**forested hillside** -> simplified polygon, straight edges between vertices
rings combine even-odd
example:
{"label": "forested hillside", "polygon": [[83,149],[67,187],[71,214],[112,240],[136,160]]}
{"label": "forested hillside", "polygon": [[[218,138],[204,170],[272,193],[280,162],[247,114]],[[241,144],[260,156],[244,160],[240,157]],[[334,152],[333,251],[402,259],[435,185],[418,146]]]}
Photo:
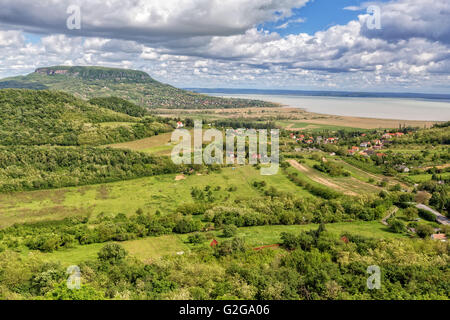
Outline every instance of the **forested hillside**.
{"label": "forested hillside", "polygon": [[70,67],[58,66],[37,69],[34,73],[28,75],[0,80],[0,88],[23,88],[40,90],[44,89],[64,91],[84,99],[115,96],[148,108],[167,108],[190,109],[262,107],[274,107],[274,104],[261,101],[240,99],[228,99],[208,96],[179,89],[169,85],[161,83],[153,79],[145,72],[132,70],[95,67]]}
{"label": "forested hillside", "polygon": [[[5,89],[0,91],[0,111],[2,115],[0,119],[0,145],[43,145],[47,144],[67,146],[86,145],[98,145],[110,143],[127,141],[146,137],[170,130],[168,125],[157,122],[152,118],[137,118],[94,105],[66,93],[49,91],[39,91],[20,89]],[[118,124],[114,126],[104,125],[112,122]]]}
{"label": "forested hillside", "polygon": [[0,147],[0,192],[56,188],[71,186],[76,186],[99,183],[117,181],[160,174],[174,173],[182,170],[166,158],[157,157],[146,154],[124,150],[105,148],[81,147],[22,146],[12,146],[10,147]]}

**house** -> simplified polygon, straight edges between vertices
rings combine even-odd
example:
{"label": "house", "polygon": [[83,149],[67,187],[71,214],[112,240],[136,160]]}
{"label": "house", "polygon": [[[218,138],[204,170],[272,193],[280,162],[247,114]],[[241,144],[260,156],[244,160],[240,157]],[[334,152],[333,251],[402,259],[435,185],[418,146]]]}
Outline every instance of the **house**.
{"label": "house", "polygon": [[407,166],[403,165],[398,165],[400,166],[396,166],[395,169],[400,172],[409,173],[410,171],[410,170]]}
{"label": "house", "polygon": [[341,239],[341,241],[347,244],[349,243],[349,239],[345,236],[342,236]]}
{"label": "house", "polygon": [[431,239],[434,240],[443,241],[441,242],[446,242],[447,240],[446,235],[444,234],[433,234],[432,236],[431,234]]}
{"label": "house", "polygon": [[364,142],[360,144],[361,149],[362,148],[366,148],[369,147],[370,143],[371,142]]}
{"label": "house", "polygon": [[351,150],[355,151],[355,152],[360,150],[359,147],[353,146]]}
{"label": "house", "polygon": [[215,247],[218,245],[218,241],[215,239],[214,238],[210,244],[210,246],[214,248]]}
{"label": "house", "polygon": [[337,143],[337,138],[333,137],[331,137],[326,139],[325,139],[324,143],[326,144],[330,143],[331,144]]}
{"label": "house", "polygon": [[184,126],[184,124],[180,121],[178,121],[177,124],[177,129],[183,128]]}
{"label": "house", "polygon": [[382,146],[382,141],[380,140],[374,140],[373,143],[374,146]]}

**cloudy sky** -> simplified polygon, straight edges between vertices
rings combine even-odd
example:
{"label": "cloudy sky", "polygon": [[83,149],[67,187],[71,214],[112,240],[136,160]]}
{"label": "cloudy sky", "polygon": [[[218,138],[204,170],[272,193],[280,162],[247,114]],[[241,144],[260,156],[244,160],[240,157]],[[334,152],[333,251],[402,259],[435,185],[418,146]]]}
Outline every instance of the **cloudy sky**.
{"label": "cloudy sky", "polygon": [[[180,87],[263,88],[278,89],[423,92],[450,93],[450,0],[388,0],[380,1],[340,0],[69,0],[0,0],[0,77],[28,74],[38,67],[53,65],[97,65],[137,69],[145,71],[158,80]],[[368,27],[368,22],[374,21],[367,9],[371,6],[379,7],[381,29]],[[69,29],[66,22],[76,23],[68,7],[80,7],[81,29]]]}

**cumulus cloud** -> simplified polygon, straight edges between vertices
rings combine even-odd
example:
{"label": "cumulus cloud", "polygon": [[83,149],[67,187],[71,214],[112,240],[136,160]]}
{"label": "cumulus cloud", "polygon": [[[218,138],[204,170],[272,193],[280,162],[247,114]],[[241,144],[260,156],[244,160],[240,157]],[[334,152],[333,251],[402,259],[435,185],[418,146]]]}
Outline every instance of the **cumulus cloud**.
{"label": "cumulus cloud", "polygon": [[[212,36],[222,36],[239,34],[265,21],[276,21],[291,16],[292,9],[304,6],[309,0],[164,0],[111,0],[107,1],[99,0],[82,0],[66,1],[44,0],[37,1],[31,0],[3,0],[0,12],[0,23],[10,27],[19,27],[27,32],[59,33],[110,38],[119,38],[144,42],[156,41],[161,42],[169,40],[189,37]],[[66,20],[69,15],[66,12],[69,5],[77,5],[81,8],[82,24],[81,30],[67,30],[66,25]]]}
{"label": "cumulus cloud", "polygon": [[[308,0],[233,0],[225,1],[205,0],[125,1],[109,0],[99,7],[99,1],[81,1],[83,16],[81,34],[65,29],[66,5],[61,5],[61,1],[44,0],[39,2],[20,0],[3,0],[4,10],[0,12],[0,65],[0,75],[29,71],[39,66],[60,64],[77,65],[100,65],[140,69],[146,71],[159,80],[183,87],[201,86],[314,88],[322,89],[369,90],[378,88],[404,90],[423,89],[425,84],[430,89],[448,90],[450,67],[449,33],[450,29],[450,2],[446,0],[396,0],[385,3],[368,3],[361,6],[363,10],[370,4],[381,5],[382,30],[369,30],[366,26],[367,14],[361,14],[357,20],[312,34],[302,33],[284,36],[257,27],[266,21],[279,21],[281,25],[302,22],[299,18],[291,18],[293,8],[302,7]],[[39,43],[28,43],[22,31],[45,33]],[[59,9],[48,12],[46,8],[53,5]]]}

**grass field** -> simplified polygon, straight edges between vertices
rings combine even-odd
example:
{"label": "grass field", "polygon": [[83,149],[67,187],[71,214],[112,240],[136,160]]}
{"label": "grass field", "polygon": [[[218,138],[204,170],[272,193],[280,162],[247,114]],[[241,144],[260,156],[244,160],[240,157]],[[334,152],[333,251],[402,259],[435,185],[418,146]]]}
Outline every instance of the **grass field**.
{"label": "grass field", "polygon": [[108,145],[107,147],[122,149],[129,149],[135,151],[139,151],[159,155],[170,155],[172,150],[174,146],[171,142],[172,133],[170,132],[139,140],[123,143]]}
{"label": "grass field", "polygon": [[313,169],[314,161],[308,159],[303,161],[306,163],[301,164],[294,160],[289,161],[293,167],[289,169],[290,171],[295,170],[306,179],[307,179],[316,183],[332,189],[338,192],[343,193],[347,195],[354,196],[363,193],[377,193],[381,191],[381,189],[360,179],[355,178],[354,176],[346,177],[332,177],[328,175],[322,173],[317,170]]}
{"label": "grass field", "polygon": [[359,128],[350,127],[346,126],[342,126],[325,124],[316,124],[307,122],[297,121],[278,121],[275,123],[279,126],[288,130],[296,131],[301,130],[305,130],[314,132],[315,131],[321,131],[325,130],[334,131],[342,130],[353,131],[362,130]]}
{"label": "grass field", "polygon": [[[175,255],[179,252],[187,252],[190,248],[176,235],[167,235],[165,236],[148,238],[137,240],[121,242],[120,243],[127,251],[132,256],[149,264],[153,259],[157,259],[166,255]],[[44,260],[53,261],[58,261],[66,265],[78,264],[84,261],[97,259],[97,253],[106,243],[97,243],[88,245],[80,246],[70,249],[55,251],[51,253],[39,253]]]}
{"label": "grass field", "polygon": [[[183,180],[176,181],[176,175],[165,175],[98,185],[80,187],[7,194],[0,194],[0,228],[17,223],[62,219],[70,216],[105,213],[120,213],[131,214],[141,207],[145,211],[154,212],[159,209],[161,213],[172,212],[179,206],[193,201],[190,194],[192,187],[203,188],[208,185],[213,188],[220,187],[221,191],[215,191],[214,195],[218,202],[224,201],[225,197],[229,196],[229,201],[233,201],[237,198],[256,198],[260,196],[259,191],[251,187],[254,181],[266,181],[268,186],[273,186],[282,191],[294,193],[298,196],[304,196],[313,197],[308,192],[292,183],[280,171],[277,175],[269,176],[261,176],[258,170],[250,166],[224,168],[221,173],[213,173],[201,176],[196,175],[188,176]],[[230,186],[236,186],[238,191],[232,192],[225,191]]]}
{"label": "grass field", "polygon": [[[167,255],[177,255],[177,253],[188,253],[192,248],[203,246],[209,246],[211,239],[199,245],[192,245],[187,243],[188,235],[165,235],[167,236],[153,237],[119,243],[133,256],[147,263]],[[318,225],[312,224],[307,225],[277,226],[267,226],[240,228],[237,235],[244,238],[249,246],[254,248],[267,245],[278,244],[281,240],[281,233],[288,232],[298,234],[299,232],[317,229]],[[338,236],[344,233],[356,234],[367,237],[379,239],[385,239],[402,238],[407,236],[390,232],[387,227],[378,222],[351,222],[347,223],[326,224],[326,230]],[[38,253],[44,260],[53,261],[59,261],[66,265],[77,264],[83,261],[92,260],[96,260],[98,252],[106,243],[80,246],[75,248],[57,251],[50,253]],[[213,233],[215,238],[219,243],[227,239],[221,238],[221,231],[217,231]]]}

